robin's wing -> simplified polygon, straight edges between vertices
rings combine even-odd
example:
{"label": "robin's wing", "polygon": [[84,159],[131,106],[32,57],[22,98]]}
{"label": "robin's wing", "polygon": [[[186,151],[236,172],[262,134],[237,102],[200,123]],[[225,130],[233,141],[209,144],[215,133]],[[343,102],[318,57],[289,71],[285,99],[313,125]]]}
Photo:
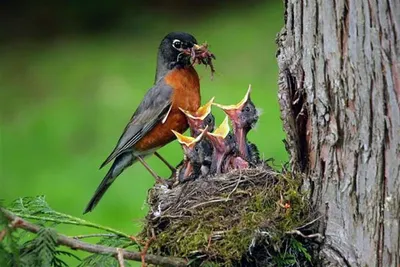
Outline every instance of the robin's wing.
{"label": "robin's wing", "polygon": [[112,152],[99,168],[101,168],[107,164],[119,155],[129,150],[147,133],[154,128],[157,123],[164,120],[168,115],[171,105],[173,89],[170,86],[163,83],[158,83],[148,91],[127,125],[116,146]]}

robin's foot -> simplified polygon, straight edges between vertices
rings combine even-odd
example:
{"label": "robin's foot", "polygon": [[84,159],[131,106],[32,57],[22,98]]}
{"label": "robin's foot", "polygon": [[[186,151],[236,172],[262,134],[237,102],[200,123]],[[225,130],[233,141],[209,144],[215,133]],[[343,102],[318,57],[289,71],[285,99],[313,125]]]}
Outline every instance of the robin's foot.
{"label": "robin's foot", "polygon": [[172,172],[172,176],[176,171],[176,168],[171,165],[168,161],[157,152],[155,152],[154,155],[158,157],[171,171]]}
{"label": "robin's foot", "polygon": [[171,173],[170,177],[167,179],[171,180],[175,178],[176,176],[177,171],[175,169],[175,171]]}
{"label": "robin's foot", "polygon": [[167,186],[168,188],[168,185],[167,180],[164,179],[158,176],[156,178],[155,176],[156,182],[157,184],[161,184]]}
{"label": "robin's foot", "polygon": [[137,156],[137,158],[142,164],[150,173],[154,178],[155,178],[156,182],[157,183],[165,185],[167,185],[164,179],[163,179],[157,175],[143,159],[141,156]]}

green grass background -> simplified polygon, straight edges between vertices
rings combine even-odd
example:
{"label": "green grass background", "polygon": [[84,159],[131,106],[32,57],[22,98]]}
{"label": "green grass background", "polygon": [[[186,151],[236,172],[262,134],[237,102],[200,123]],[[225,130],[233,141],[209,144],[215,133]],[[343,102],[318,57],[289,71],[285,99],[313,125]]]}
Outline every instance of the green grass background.
{"label": "green grass background", "polygon": [[[217,57],[215,65],[217,71],[214,80],[210,79],[209,69],[197,65],[200,76],[203,103],[215,96],[215,101],[224,104],[237,103],[245,94],[249,83],[253,84],[252,99],[263,112],[257,127],[249,136],[250,140],[256,143],[265,158],[275,158],[277,165],[285,162],[287,157],[282,140],[284,136],[281,123],[277,98],[277,83],[278,71],[275,55],[276,51],[275,38],[283,23],[283,4],[279,1],[237,9],[220,9],[199,20],[193,21],[186,19],[182,21],[161,16],[154,20],[149,20],[147,29],[135,34],[116,32],[94,36],[68,36],[46,43],[24,43],[0,47],[0,109],[1,113],[0,197],[8,202],[22,196],[45,195],[51,206],[56,210],[76,216],[134,234],[139,230],[146,211],[145,201],[148,190],[155,181],[140,164],[133,165],[119,177],[92,213],[82,216],[82,212],[108,168],[98,171],[99,165],[113,148],[127,122],[147,90],[153,83],[157,48],[162,37],[172,30],[186,31],[195,35],[199,42],[208,41],[211,50]],[[174,142],[161,149],[160,153],[170,159],[171,163],[178,163],[182,157],[181,147]],[[153,157],[148,159],[149,164],[163,176],[169,176],[169,170]],[[71,235],[93,232],[83,228],[65,226],[60,229],[66,234]],[[213,109],[218,123],[223,120],[223,112]]]}

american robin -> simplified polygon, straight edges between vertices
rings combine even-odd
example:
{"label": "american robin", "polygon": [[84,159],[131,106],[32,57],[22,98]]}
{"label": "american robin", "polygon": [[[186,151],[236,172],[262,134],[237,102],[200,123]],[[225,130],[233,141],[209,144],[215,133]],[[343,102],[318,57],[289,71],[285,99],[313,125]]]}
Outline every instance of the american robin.
{"label": "american robin", "polygon": [[242,100],[238,104],[234,105],[222,105],[215,103],[212,104],[220,108],[227,114],[230,119],[232,123],[235,139],[238,145],[239,155],[244,159],[252,163],[258,163],[259,159],[259,154],[256,146],[253,144],[247,141],[247,135],[249,131],[253,128],[257,122],[259,117],[259,113],[251,99],[250,100],[251,85],[249,85],[248,91]]}
{"label": "american robin", "polygon": [[183,135],[175,131],[172,132],[176,135],[178,141],[181,145],[185,155],[184,162],[181,167],[177,171],[178,182],[182,182],[193,179],[196,179],[200,177],[205,177],[208,173],[211,165],[212,157],[212,147],[210,143],[205,141],[208,141],[203,138],[208,129],[207,128],[195,138]]}
{"label": "american robin", "polygon": [[207,126],[208,128],[209,133],[210,132],[214,131],[215,123],[215,118],[211,112],[211,107],[214,100],[214,96],[207,103],[194,112],[191,112],[187,110],[180,108],[182,112],[186,115],[188,122],[192,138],[193,137],[195,137],[201,134],[201,130],[206,128]]}
{"label": "american robin", "polygon": [[113,164],[102,181],[83,213],[92,211],[114,180],[128,167],[138,161],[155,177],[157,182],[165,182],[144,162],[144,157],[152,154],[176,138],[171,129],[182,134],[188,127],[186,117],[179,108],[193,112],[197,110],[201,104],[199,77],[191,62],[191,58],[195,55],[204,54],[200,53],[203,48],[197,44],[196,38],[185,32],[172,32],[165,36],[161,42],[158,51],[157,66],[154,86],[150,88],[125,128],[115,148],[101,166],[101,168],[113,160]]}
{"label": "american robin", "polygon": [[230,133],[230,129],[227,115],[224,120],[219,127],[212,132],[206,132],[206,136],[211,142],[213,146],[213,150],[212,161],[211,167],[210,174],[218,174],[223,172],[224,161],[225,162],[229,155],[234,154],[236,151],[237,146],[236,142],[232,133]]}

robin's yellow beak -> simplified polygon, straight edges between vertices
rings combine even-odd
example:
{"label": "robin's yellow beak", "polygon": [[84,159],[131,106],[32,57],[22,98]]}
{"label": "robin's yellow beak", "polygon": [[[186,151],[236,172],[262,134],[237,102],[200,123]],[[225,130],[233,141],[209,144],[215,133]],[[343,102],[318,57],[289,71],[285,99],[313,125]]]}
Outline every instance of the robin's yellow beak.
{"label": "robin's yellow beak", "polygon": [[203,46],[197,45],[199,44],[194,44],[193,47],[193,49],[198,50],[204,49],[203,48]]}
{"label": "robin's yellow beak", "polygon": [[237,110],[241,109],[248,100],[250,96],[251,89],[251,85],[249,85],[248,89],[244,97],[240,102],[235,105],[223,105],[215,103],[212,104],[220,108],[226,112],[229,111],[233,110]]}

